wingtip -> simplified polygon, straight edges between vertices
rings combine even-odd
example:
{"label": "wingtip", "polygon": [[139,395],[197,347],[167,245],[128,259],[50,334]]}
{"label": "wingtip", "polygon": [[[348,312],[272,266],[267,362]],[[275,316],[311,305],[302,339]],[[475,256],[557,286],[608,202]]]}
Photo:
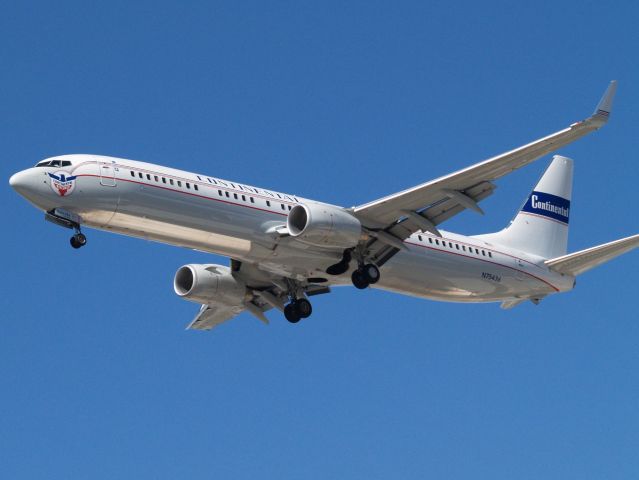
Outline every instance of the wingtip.
{"label": "wingtip", "polygon": [[596,108],[593,116],[605,121],[609,118],[612,108],[614,98],[617,88],[617,80],[612,80],[608,86]]}

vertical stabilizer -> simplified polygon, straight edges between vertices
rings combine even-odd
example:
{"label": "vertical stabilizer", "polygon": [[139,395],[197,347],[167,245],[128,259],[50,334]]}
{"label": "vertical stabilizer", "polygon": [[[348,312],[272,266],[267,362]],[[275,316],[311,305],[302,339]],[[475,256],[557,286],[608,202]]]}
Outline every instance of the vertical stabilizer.
{"label": "vertical stabilizer", "polygon": [[497,233],[476,236],[482,240],[506,246],[546,258],[554,258],[566,254],[567,250],[569,215],[572,189],[573,161],[568,158],[556,155],[518,213],[507,228]]}

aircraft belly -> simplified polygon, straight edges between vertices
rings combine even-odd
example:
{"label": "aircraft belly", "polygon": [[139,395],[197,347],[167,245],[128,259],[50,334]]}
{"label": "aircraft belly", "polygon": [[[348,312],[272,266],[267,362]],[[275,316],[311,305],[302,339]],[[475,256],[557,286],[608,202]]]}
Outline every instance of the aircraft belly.
{"label": "aircraft belly", "polygon": [[400,252],[383,266],[381,280],[374,287],[410,295],[437,300],[464,302],[485,302],[496,301],[522,294],[549,294],[548,285],[532,277],[528,277],[520,271],[494,263],[485,262],[479,259],[469,258],[434,250],[419,250],[412,248],[407,252]]}

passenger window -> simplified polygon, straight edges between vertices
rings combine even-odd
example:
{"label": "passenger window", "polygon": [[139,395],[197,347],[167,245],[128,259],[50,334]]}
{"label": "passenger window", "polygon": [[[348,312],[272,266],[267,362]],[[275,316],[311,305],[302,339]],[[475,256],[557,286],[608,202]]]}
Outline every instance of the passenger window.
{"label": "passenger window", "polygon": [[188,183],[185,184],[187,189],[190,189],[190,183],[186,182]]}
{"label": "passenger window", "polygon": [[488,254],[489,257],[492,258],[492,252],[489,251]]}
{"label": "passenger window", "polygon": [[459,249],[459,244],[455,244],[456,249],[459,250],[460,248]]}
{"label": "passenger window", "polygon": [[289,211],[293,208],[292,207],[291,205],[288,205],[288,209]]}
{"label": "passenger window", "polygon": [[439,240],[436,239],[435,242],[438,246],[439,244]]}
{"label": "passenger window", "polygon": [[223,196],[223,194],[221,190],[218,190],[218,192],[219,196]]}
{"label": "passenger window", "polygon": [[130,173],[132,177],[135,177],[135,174],[132,170]]}
{"label": "passenger window", "polygon": [[254,198],[252,197],[250,197],[250,202],[253,203],[254,203]]}
{"label": "passenger window", "polygon": [[174,185],[174,180],[173,179],[169,179],[170,185]]}
{"label": "passenger window", "polygon": [[242,195],[242,201],[246,201],[246,199],[245,195]]}
{"label": "passenger window", "polygon": [[226,190],[225,194],[227,198],[230,198],[229,192],[227,191]]}
{"label": "passenger window", "polygon": [[155,182],[158,182],[159,180],[159,179],[157,175],[155,176],[154,177]]}
{"label": "passenger window", "polygon": [[433,241],[433,240],[430,236],[429,239],[429,243],[431,243],[432,245]]}
{"label": "passenger window", "polygon": [[166,183],[166,178],[164,177],[162,177],[162,181],[165,185]]}
{"label": "passenger window", "polygon": [[420,236],[419,234],[418,237],[419,241],[423,241],[422,238],[421,234]]}
{"label": "passenger window", "polygon": [[269,200],[266,200],[266,205],[270,207],[271,205]]}
{"label": "passenger window", "polygon": [[477,254],[479,254],[479,249],[475,248],[476,255]]}
{"label": "passenger window", "polygon": [[194,188],[197,192],[199,189],[197,184],[194,184]]}
{"label": "passenger window", "polygon": [[149,180],[150,182],[151,178],[150,174],[146,174],[147,180]]}
{"label": "passenger window", "polygon": [[462,245],[462,249],[465,253],[466,250],[466,247]]}
{"label": "passenger window", "polygon": [[178,187],[181,187],[182,186],[181,181],[178,180],[177,183]]}
{"label": "passenger window", "polygon": [[482,255],[485,256],[486,256],[486,253],[483,249],[482,251]]}
{"label": "passenger window", "polygon": [[284,210],[285,210],[285,205],[283,204],[281,204],[281,209]]}
{"label": "passenger window", "polygon": [[138,175],[141,180],[143,178],[143,174],[140,172],[138,172]]}

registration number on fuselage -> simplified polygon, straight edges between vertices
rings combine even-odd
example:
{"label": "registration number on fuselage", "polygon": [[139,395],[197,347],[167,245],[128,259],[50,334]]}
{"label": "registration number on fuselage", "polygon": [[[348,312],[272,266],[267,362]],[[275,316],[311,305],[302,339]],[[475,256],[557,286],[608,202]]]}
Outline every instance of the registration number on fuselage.
{"label": "registration number on fuselage", "polygon": [[486,272],[482,272],[482,278],[496,282],[501,282],[501,276],[494,274]]}

